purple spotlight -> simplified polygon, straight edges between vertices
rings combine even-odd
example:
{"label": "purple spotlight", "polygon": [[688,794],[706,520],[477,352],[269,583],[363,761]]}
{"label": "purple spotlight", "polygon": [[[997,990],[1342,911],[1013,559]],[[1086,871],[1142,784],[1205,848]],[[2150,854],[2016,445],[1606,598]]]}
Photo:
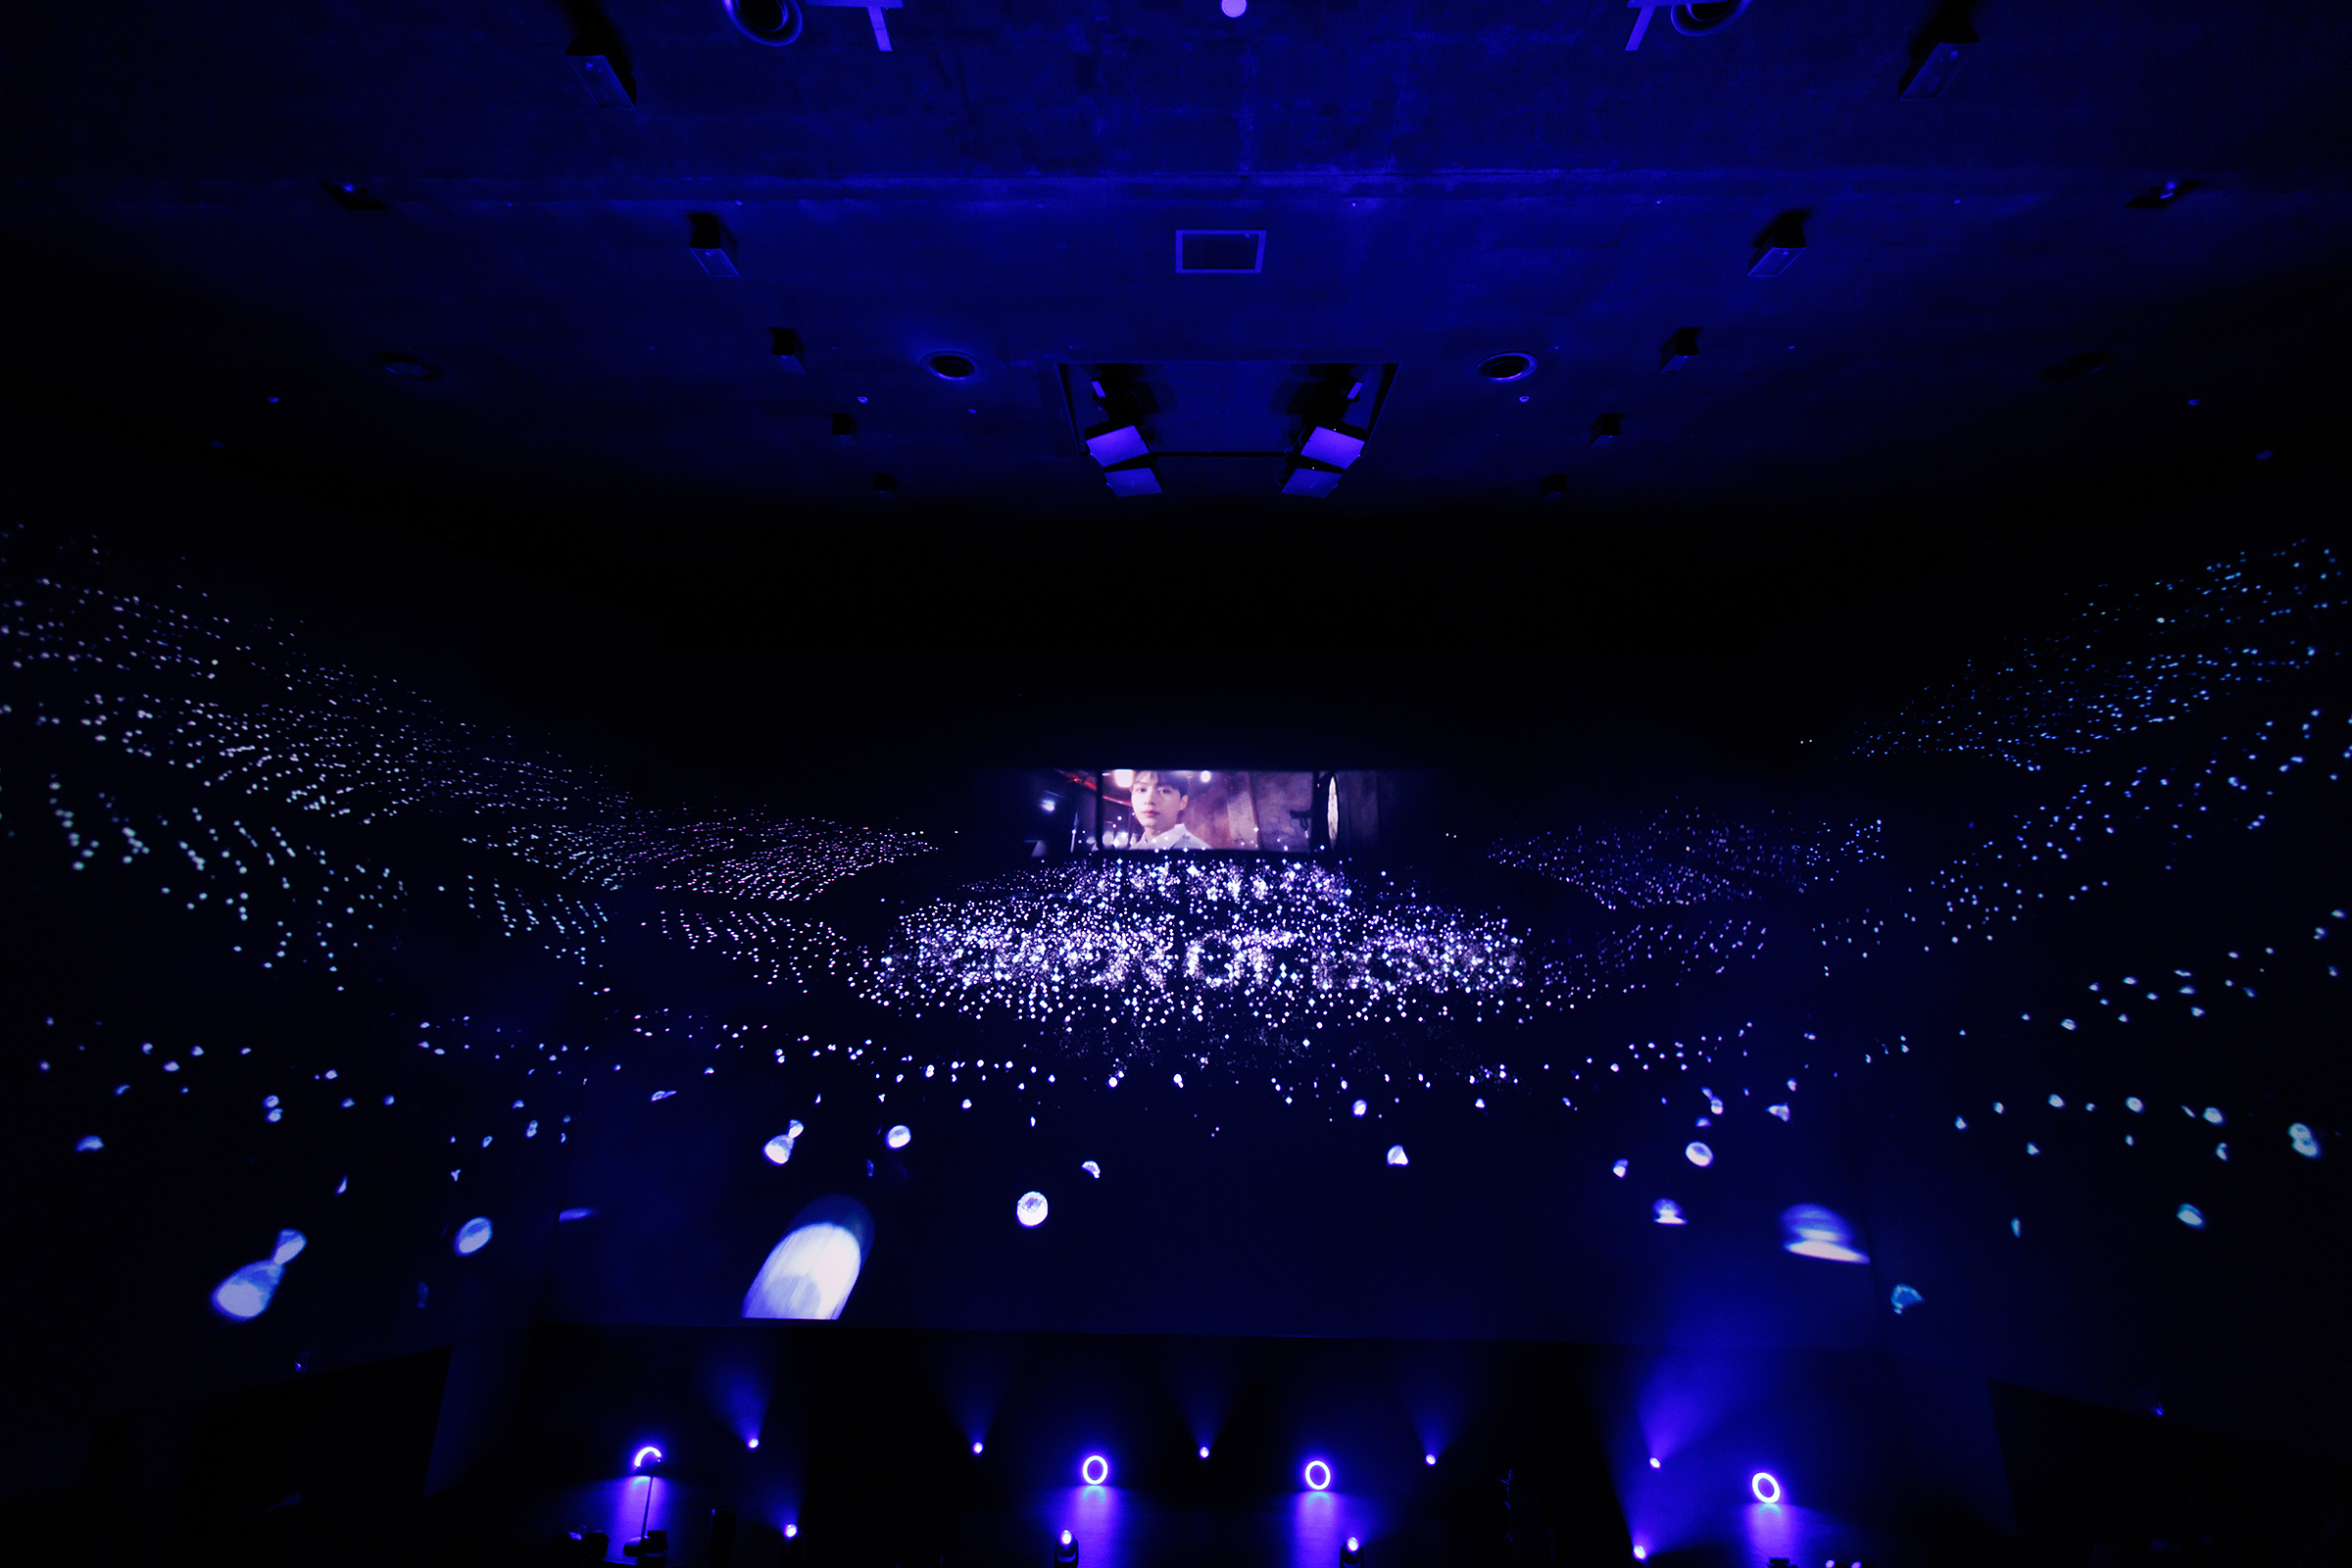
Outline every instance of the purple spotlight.
{"label": "purple spotlight", "polygon": [[979,1441],[974,1441],[971,1446],[971,1452],[976,1456],[982,1454],[984,1450],[984,1444]]}
{"label": "purple spotlight", "polygon": [[1654,1470],[1661,1468],[1661,1460],[1657,1457],[1653,1456],[1648,1459],[1648,1466]]}
{"label": "purple spotlight", "polygon": [[1636,1544],[1633,1549],[1633,1554],[1637,1561],[1645,1561],[1647,1556],[1646,1546],[1640,1544]]}
{"label": "purple spotlight", "polygon": [[1434,1466],[1437,1462],[1437,1455],[1433,1452],[1431,1453],[1425,1453],[1424,1458],[1425,1466]]}
{"label": "purple spotlight", "polygon": [[799,1533],[798,1523],[787,1523],[782,1530],[786,1540],[796,1539]]}
{"label": "purple spotlight", "polygon": [[1090,1486],[1098,1486],[1106,1483],[1109,1469],[1106,1458],[1098,1454],[1089,1456],[1082,1462],[1081,1475],[1083,1482]]}
{"label": "purple spotlight", "polygon": [[747,1448],[755,1450],[759,1448],[760,1445],[760,1439],[756,1436],[752,1436],[747,1439]]}
{"label": "purple spotlight", "polygon": [[1200,1459],[1206,1460],[1210,1454],[1209,1446],[1202,1446],[1198,1448],[1198,1455]]}
{"label": "purple spotlight", "polygon": [[1770,1473],[1758,1472],[1751,1478],[1751,1492],[1758,1502],[1770,1505],[1780,1503],[1783,1494],[1780,1483]]}
{"label": "purple spotlight", "polygon": [[1303,1473],[1303,1479],[1309,1490],[1316,1492],[1326,1492],[1331,1484],[1331,1471],[1327,1463],[1319,1459],[1308,1462]]}
{"label": "purple spotlight", "polygon": [[656,1463],[662,1462],[663,1458],[662,1451],[656,1446],[648,1445],[639,1449],[632,1457],[631,1464],[632,1471],[642,1469],[649,1457]]}

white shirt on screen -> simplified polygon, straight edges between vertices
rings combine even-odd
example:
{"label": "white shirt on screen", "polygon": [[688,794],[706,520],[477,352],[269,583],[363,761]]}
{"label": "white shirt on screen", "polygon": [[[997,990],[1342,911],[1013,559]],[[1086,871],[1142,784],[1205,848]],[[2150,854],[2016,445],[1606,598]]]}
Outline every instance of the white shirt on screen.
{"label": "white shirt on screen", "polygon": [[1133,847],[1140,850],[1156,851],[1202,851],[1210,848],[1204,841],[1180,822],[1160,833],[1137,839]]}

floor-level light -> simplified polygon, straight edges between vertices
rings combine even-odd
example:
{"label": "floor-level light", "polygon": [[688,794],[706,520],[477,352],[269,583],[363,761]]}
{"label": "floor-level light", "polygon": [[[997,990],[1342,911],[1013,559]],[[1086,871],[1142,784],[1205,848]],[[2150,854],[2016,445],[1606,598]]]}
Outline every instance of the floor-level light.
{"label": "floor-level light", "polygon": [[1054,1554],[1054,1561],[1058,1568],[1074,1568],[1079,1560],[1079,1548],[1072,1532],[1066,1528],[1060,1532]]}

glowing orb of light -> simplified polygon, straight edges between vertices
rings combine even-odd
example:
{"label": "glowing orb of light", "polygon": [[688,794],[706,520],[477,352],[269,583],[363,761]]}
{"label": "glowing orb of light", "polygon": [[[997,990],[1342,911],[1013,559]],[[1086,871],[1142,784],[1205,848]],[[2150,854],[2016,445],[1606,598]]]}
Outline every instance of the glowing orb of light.
{"label": "glowing orb of light", "polygon": [[648,1445],[639,1449],[632,1457],[631,1464],[632,1470],[641,1469],[649,1457],[655,1462],[662,1462],[663,1453],[656,1446]]}
{"label": "glowing orb of light", "polygon": [[753,1436],[746,1439],[748,1449],[757,1450],[760,1445],[760,1441],[757,1436]]}
{"label": "glowing orb of light", "polygon": [[1682,1226],[1688,1223],[1676,1200],[1662,1198],[1653,1204],[1653,1223],[1664,1226]]}
{"label": "glowing orb of light", "polygon": [[1083,1462],[1081,1468],[1081,1478],[1088,1486],[1100,1486],[1106,1482],[1109,1469],[1106,1458],[1098,1454],[1088,1456]]}
{"label": "glowing orb of light", "polygon": [[454,1240],[454,1249],[459,1255],[469,1255],[478,1251],[490,1242],[493,1232],[492,1222],[486,1217],[476,1216],[466,1221],[459,1230]]}
{"label": "glowing orb of light", "polygon": [[1898,1315],[1904,1313],[1908,1308],[1922,1304],[1925,1298],[1923,1294],[1910,1285],[1897,1283],[1890,1294],[1891,1310]]}
{"label": "glowing orb of light", "polygon": [[819,1200],[805,1209],[766,1258],[744,1298],[741,1315],[750,1318],[827,1320],[839,1318],[858,1279],[872,1239],[872,1220],[862,1205],[845,1196]]}
{"label": "glowing orb of light", "polygon": [[1784,1250],[1796,1255],[1842,1263],[1868,1263],[1869,1255],[1856,1247],[1849,1227],[1840,1215],[1817,1204],[1795,1204],[1783,1211]]}
{"label": "glowing orb of light", "polygon": [[1695,1166],[1703,1168],[1711,1164],[1715,1154],[1708,1144],[1700,1141],[1692,1141],[1687,1145],[1685,1152],[1688,1159]]}
{"label": "glowing orb of light", "polygon": [[1220,0],[1220,10],[1226,17],[1237,19],[1244,15],[1248,8],[1248,0]]}
{"label": "glowing orb of light", "polygon": [[2288,1133],[2291,1147],[2296,1153],[2308,1158],[2319,1158],[2322,1152],[2320,1143],[2312,1128],[2308,1124],[2296,1122],[2289,1125]]}
{"label": "glowing orb of light", "polygon": [[910,1142],[911,1132],[907,1126],[902,1124],[891,1127],[885,1135],[885,1141],[888,1147],[893,1150],[903,1149]]}
{"label": "glowing orb of light", "polygon": [[1653,1456],[1648,1459],[1648,1466],[1654,1470],[1662,1468],[1662,1464],[1659,1458]]}
{"label": "glowing orb of light", "polygon": [[1089,1159],[1081,1162],[1081,1168],[1095,1179],[1100,1179],[1102,1173],[1099,1162]]}
{"label": "glowing orb of light", "polygon": [[1036,1228],[1046,1221],[1049,1211],[1048,1199],[1041,1193],[1033,1191],[1024,1194],[1016,1202],[1016,1220],[1023,1228]]}
{"label": "glowing orb of light", "polygon": [[1757,1472],[1751,1479],[1751,1492],[1757,1501],[1767,1504],[1777,1504],[1782,1498],[1782,1488],[1776,1478],[1766,1472]]}
{"label": "glowing orb of light", "polygon": [[1366,1115],[1368,1108],[1367,1102],[1360,1099],[1353,1102],[1350,1108],[1352,1116],[1360,1118]]}
{"label": "glowing orb of light", "polygon": [[1327,1463],[1319,1459],[1308,1462],[1303,1471],[1304,1484],[1312,1491],[1319,1492],[1327,1491],[1331,1484],[1331,1471]]}
{"label": "glowing orb of light", "polygon": [[1204,1460],[1209,1457],[1210,1451],[1209,1446],[1203,1446],[1198,1448],[1198,1454],[1200,1459]]}
{"label": "glowing orb of light", "polygon": [[2177,1216],[2182,1224],[2194,1229],[2205,1228],[2206,1220],[2200,1209],[2191,1204],[2181,1203],[2177,1211]]}
{"label": "glowing orb of light", "polygon": [[799,1531],[797,1523],[789,1523],[784,1526],[783,1534],[788,1540],[797,1538]]}
{"label": "glowing orb of light", "polygon": [[234,1271],[216,1288],[211,1297],[214,1307],[226,1317],[241,1321],[251,1320],[267,1309],[283,1275],[283,1267],[273,1261],[250,1263]]}
{"label": "glowing orb of light", "polygon": [[1647,1551],[1645,1545],[1636,1544],[1633,1553],[1637,1561],[1646,1561]]}
{"label": "glowing orb of light", "polygon": [[1392,1166],[1403,1167],[1410,1163],[1403,1146],[1396,1145],[1390,1148],[1386,1155],[1386,1163]]}
{"label": "glowing orb of light", "polygon": [[1425,1453],[1424,1458],[1426,1466],[1434,1466],[1437,1462],[1437,1456],[1433,1453]]}

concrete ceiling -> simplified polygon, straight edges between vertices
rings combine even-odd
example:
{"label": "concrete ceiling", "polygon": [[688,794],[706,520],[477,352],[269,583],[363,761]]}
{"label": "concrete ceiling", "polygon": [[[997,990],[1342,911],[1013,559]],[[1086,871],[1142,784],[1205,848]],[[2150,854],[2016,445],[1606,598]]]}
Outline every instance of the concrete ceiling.
{"label": "concrete ceiling", "polygon": [[[19,8],[6,23],[6,238],[19,283],[17,400],[177,445],[429,496],[793,519],[879,507],[875,475],[891,475],[898,505],[1106,520],[1192,501],[1268,500],[1280,460],[1170,462],[1163,498],[1117,500],[1075,439],[1058,367],[1101,362],[1393,362],[1399,368],[1369,448],[1330,500],[1286,505],[1358,514],[1479,503],[1692,510],[2017,504],[2053,486],[2183,485],[2315,460],[2338,419],[2352,245],[2341,9],[1987,0],[1950,87],[1931,101],[1898,94],[1934,25],[1932,4],[1761,0],[1713,36],[1683,36],[1660,11],[1636,51],[1618,0],[1494,5],[1256,2],[1238,20],[1208,1],[915,0],[889,13],[886,54],[860,10],[817,8],[789,49],[745,39],[716,0],[296,6],[260,0],[230,9]],[[1171,258],[1177,228],[1264,229],[1261,273],[1180,276]],[[599,108],[566,51],[605,53],[635,85],[635,109]],[[1748,276],[1766,227],[1802,211],[1805,251],[1781,276]],[[711,276],[689,250],[695,213],[717,218],[738,275]],[[1505,350],[1536,356],[1533,375],[1494,384],[1474,367]],[[1125,535],[1080,536],[1078,564],[1132,560]],[[969,355],[979,373],[951,383],[921,366],[938,349]],[[2126,202],[2168,179],[2189,187],[2157,211]],[[382,206],[354,212],[321,183],[360,185]],[[384,355],[414,355],[436,378],[388,375]],[[1665,344],[1690,329],[1697,354],[1662,372]],[[802,374],[772,353],[780,328],[804,344]]]}

